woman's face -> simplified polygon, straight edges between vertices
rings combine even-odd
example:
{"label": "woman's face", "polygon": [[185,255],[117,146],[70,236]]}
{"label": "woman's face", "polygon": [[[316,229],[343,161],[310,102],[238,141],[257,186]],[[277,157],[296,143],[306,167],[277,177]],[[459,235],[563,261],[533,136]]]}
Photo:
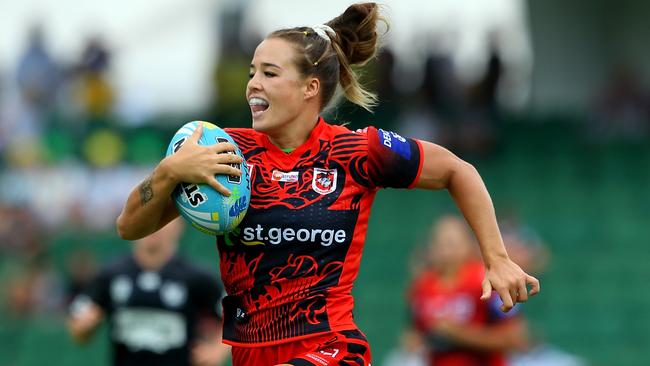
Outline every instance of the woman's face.
{"label": "woman's face", "polygon": [[430,254],[432,262],[441,270],[452,269],[459,267],[470,257],[472,247],[471,238],[463,222],[455,218],[444,218],[438,222],[434,231],[430,239]]}
{"label": "woman's face", "polygon": [[306,80],[299,74],[294,61],[297,57],[295,47],[283,39],[271,38],[263,41],[256,49],[250,67],[250,79],[247,85],[246,95],[252,114],[253,128],[258,131],[266,133],[276,132],[281,128],[286,128],[296,121],[304,106],[306,98]]}

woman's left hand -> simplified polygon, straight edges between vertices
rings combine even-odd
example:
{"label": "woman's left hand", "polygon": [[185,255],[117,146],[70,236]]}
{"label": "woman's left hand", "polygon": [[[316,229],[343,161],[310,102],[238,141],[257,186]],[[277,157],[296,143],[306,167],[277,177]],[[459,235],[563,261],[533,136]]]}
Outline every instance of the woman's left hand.
{"label": "woman's left hand", "polygon": [[[500,310],[507,312],[518,302],[523,302],[527,301],[529,295],[532,296],[540,292],[540,283],[536,278],[527,274],[515,263],[507,257],[495,259],[486,264],[486,273],[482,284],[483,290],[481,300],[488,300],[493,290],[498,293],[503,303]],[[532,288],[528,291],[528,285]]]}

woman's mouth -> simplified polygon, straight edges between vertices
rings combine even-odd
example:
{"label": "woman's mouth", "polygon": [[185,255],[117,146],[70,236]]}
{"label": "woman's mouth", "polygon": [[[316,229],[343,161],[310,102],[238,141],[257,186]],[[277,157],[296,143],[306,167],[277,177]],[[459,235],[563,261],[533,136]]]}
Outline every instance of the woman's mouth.
{"label": "woman's mouth", "polygon": [[265,112],[269,109],[269,104],[266,100],[259,97],[251,97],[249,100],[249,105],[251,109],[253,117],[254,118],[260,117]]}

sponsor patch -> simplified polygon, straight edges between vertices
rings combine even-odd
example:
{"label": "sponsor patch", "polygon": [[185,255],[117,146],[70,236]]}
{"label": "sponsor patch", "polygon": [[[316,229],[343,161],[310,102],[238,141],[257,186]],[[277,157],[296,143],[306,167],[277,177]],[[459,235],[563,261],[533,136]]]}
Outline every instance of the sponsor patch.
{"label": "sponsor patch", "polygon": [[125,344],[128,349],[134,352],[141,351],[149,351],[154,353],[161,354],[180,347],[187,342],[186,322],[182,315],[178,313],[166,310],[161,310],[150,308],[117,308],[114,314],[113,327],[112,334],[114,339],[121,343]]}
{"label": "sponsor patch", "polygon": [[274,227],[268,228],[258,224],[256,227],[245,227],[241,230],[242,236],[242,243],[246,245],[263,245],[267,242],[273,245],[284,244],[312,243],[321,245],[326,247],[337,243],[340,244],[345,243],[347,239],[347,235],[344,229],[308,229],[304,228],[296,229],[290,227],[284,228]]}
{"label": "sponsor patch", "polygon": [[299,177],[299,172],[297,171],[287,172],[283,172],[278,170],[274,170],[272,173],[272,181],[289,182],[297,182]]}
{"label": "sponsor patch", "polygon": [[377,129],[380,144],[388,148],[402,157],[406,159],[410,159],[411,153],[409,144],[405,138],[394,132],[381,129]]}

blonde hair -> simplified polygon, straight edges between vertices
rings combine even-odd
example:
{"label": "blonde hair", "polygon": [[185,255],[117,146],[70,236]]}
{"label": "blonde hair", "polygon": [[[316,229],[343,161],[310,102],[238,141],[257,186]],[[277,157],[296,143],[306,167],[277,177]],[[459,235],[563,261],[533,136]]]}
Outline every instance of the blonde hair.
{"label": "blonde hair", "polygon": [[299,71],[303,77],[314,76],[320,80],[321,88],[321,110],[325,109],[332,101],[338,86],[349,101],[370,111],[377,103],[377,96],[363,87],[359,81],[357,73],[353,70],[353,66],[363,66],[377,54],[378,40],[377,24],[381,21],[388,25],[386,19],[380,15],[378,5],[374,3],[360,3],[349,6],[342,14],[326,23],[336,34],[326,33],[328,37],[324,37],[322,31],[309,27],[299,27],[279,30],[270,34],[267,38],[279,38],[294,44],[299,54],[296,64]]}

